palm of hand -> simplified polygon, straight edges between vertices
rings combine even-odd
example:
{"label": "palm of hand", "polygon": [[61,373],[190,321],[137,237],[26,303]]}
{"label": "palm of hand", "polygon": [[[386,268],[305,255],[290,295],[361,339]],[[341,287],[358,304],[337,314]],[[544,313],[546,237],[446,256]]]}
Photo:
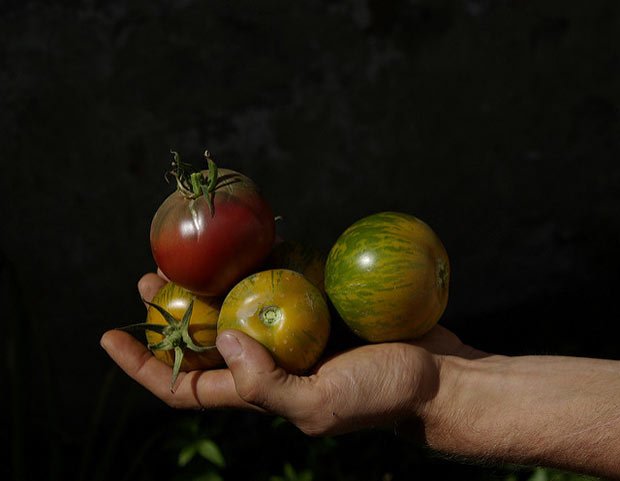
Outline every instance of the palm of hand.
{"label": "palm of hand", "polygon": [[[234,337],[226,334],[218,336],[218,348],[223,352],[227,346],[240,346],[240,352],[226,357],[228,369],[189,372],[181,375],[174,393],[168,388],[172,369],[153,357],[146,347],[127,333],[119,331],[108,331],[102,338],[102,344],[114,361],[129,375],[169,405],[180,408],[215,408],[220,407],[252,409],[284,416],[305,432],[314,435],[334,434],[371,426],[386,425],[398,420],[415,416],[419,406],[433,397],[438,387],[438,372],[437,355],[455,355],[465,357],[478,357],[482,354],[463,345],[455,335],[438,325],[422,339],[414,343],[389,343],[365,345],[340,353],[326,360],[309,376],[292,376],[276,365],[266,349],[242,333],[235,332]],[[154,274],[146,274],[139,283],[139,290],[144,300],[150,300],[165,281]]]}

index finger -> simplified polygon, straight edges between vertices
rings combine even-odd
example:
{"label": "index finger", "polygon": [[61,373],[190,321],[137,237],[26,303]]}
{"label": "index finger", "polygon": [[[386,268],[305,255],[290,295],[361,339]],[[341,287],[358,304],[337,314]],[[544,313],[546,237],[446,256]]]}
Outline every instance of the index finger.
{"label": "index finger", "polygon": [[153,273],[146,273],[138,282],[138,290],[142,299],[146,301],[150,302],[157,293],[168,281],[165,280],[157,274]]}

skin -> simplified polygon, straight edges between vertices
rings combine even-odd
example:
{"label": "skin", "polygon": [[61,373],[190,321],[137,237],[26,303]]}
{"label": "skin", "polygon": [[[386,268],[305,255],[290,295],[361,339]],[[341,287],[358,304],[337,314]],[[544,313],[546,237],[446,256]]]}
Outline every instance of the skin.
{"label": "skin", "polygon": [[[532,356],[510,357],[484,353],[464,344],[451,332],[438,325],[416,342],[363,345],[326,359],[310,376],[294,376],[277,367],[270,354],[259,344],[239,331],[225,331],[218,334],[217,345],[229,368],[180,374],[176,393],[169,390],[170,368],[156,359],[141,343],[125,332],[113,330],[102,335],[101,344],[115,362],[131,377],[169,405],[176,408],[203,409],[227,407],[251,410],[284,416],[306,434],[314,436],[331,435],[380,426],[394,426],[399,432],[409,430],[438,452],[484,462],[494,461],[547,466],[620,480],[620,361],[554,356]],[[148,301],[166,281],[155,274],[148,274],[138,282],[141,296]]]}

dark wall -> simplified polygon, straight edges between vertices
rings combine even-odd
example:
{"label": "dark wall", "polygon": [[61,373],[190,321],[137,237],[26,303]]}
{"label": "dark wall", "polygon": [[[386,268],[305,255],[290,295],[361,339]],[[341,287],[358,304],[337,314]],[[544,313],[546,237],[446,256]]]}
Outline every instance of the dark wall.
{"label": "dark wall", "polygon": [[[0,137],[1,255],[6,375],[14,389],[13,408],[23,413],[39,402],[64,405],[61,442],[79,444],[85,417],[91,413],[110,363],[97,344],[103,330],[139,320],[144,314],[134,285],[142,273],[153,269],[148,240],[150,217],[171,188],[162,180],[173,148],[195,163],[207,147],[220,165],[242,171],[256,180],[282,219],[279,227],[283,236],[306,240],[325,251],[345,227],[365,214],[388,209],[411,213],[427,221],[446,243],[453,269],[449,307],[442,322],[469,342],[487,350],[515,354],[533,352],[618,357],[617,342],[608,334],[620,314],[614,297],[620,260],[617,247],[620,230],[620,56],[620,3],[613,1],[350,1],[340,2],[228,1],[90,2],[5,1],[0,4]],[[140,401],[156,409],[161,406],[145,395]],[[33,414],[42,426],[53,415]]]}

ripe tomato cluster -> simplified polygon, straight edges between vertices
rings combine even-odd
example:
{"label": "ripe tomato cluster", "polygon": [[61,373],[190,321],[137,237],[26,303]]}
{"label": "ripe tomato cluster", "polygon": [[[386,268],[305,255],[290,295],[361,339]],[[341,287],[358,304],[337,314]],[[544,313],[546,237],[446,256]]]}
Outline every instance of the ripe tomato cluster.
{"label": "ripe tomato cluster", "polygon": [[207,151],[207,170],[194,171],[174,153],[172,174],[178,187],[159,207],[152,220],[150,235],[151,248],[156,264],[169,281],[149,303],[146,322],[125,327],[146,330],[148,346],[159,359],[173,367],[172,388],[179,372],[195,369],[209,369],[224,364],[215,346],[216,334],[225,329],[236,329],[245,332],[266,347],[280,366],[293,373],[305,373],[317,363],[329,340],[332,306],[343,323],[362,340],[376,342],[412,339],[423,335],[437,323],[447,304],[450,269],[447,254],[440,240],[428,225],[413,216],[395,212],[373,214],[354,223],[338,237],[326,258],[312,247],[291,241],[275,243],[275,223],[271,207],[252,180],[236,171],[218,168]]}

